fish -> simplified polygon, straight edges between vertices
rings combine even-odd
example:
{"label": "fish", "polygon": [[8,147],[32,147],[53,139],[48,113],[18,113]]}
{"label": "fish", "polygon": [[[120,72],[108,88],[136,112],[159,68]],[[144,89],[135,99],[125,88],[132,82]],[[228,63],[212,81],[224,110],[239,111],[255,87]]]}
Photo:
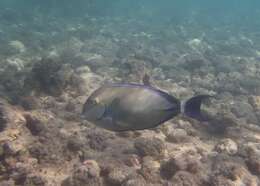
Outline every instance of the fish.
{"label": "fish", "polygon": [[108,83],[95,90],[87,99],[82,110],[81,117],[99,127],[112,131],[120,132],[121,131],[129,131],[142,130],[154,128],[182,113],[192,118],[202,121],[203,119],[200,108],[203,101],[213,96],[208,95],[198,95],[191,98],[184,102],[167,93],[166,92],[152,86],[147,76],[145,76],[143,80],[144,84],[130,83]]}

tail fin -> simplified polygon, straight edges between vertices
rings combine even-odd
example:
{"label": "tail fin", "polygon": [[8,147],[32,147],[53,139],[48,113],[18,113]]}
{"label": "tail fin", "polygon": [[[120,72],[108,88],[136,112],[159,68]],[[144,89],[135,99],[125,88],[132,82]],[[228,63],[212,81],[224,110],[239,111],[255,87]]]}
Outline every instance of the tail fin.
{"label": "tail fin", "polygon": [[206,95],[197,95],[199,96],[195,96],[191,98],[185,103],[184,108],[184,112],[187,116],[191,117],[200,121],[204,121],[205,119],[201,113],[201,104],[203,100],[213,97],[214,96]]}

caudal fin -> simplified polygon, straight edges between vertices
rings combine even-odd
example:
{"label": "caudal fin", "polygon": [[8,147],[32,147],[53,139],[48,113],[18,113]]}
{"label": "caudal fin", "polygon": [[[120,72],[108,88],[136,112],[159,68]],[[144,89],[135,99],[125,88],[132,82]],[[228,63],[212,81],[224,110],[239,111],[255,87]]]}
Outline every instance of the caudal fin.
{"label": "caudal fin", "polygon": [[212,97],[214,96],[206,95],[197,95],[199,96],[195,96],[191,98],[185,103],[184,108],[184,113],[188,116],[190,117],[198,120],[201,121],[205,120],[205,119],[201,113],[201,105],[203,101],[204,100]]}

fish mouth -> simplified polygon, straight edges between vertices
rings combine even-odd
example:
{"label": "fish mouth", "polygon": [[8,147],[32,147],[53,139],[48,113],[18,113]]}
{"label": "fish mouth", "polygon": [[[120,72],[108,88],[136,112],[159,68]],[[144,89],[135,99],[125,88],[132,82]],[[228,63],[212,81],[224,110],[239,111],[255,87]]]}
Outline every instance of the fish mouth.
{"label": "fish mouth", "polygon": [[83,114],[85,113],[81,113],[79,117],[80,117],[81,120],[86,120],[87,119],[85,115]]}
{"label": "fish mouth", "polygon": [[82,112],[79,117],[80,117],[81,120],[93,121],[91,122],[101,120],[103,117],[103,115],[105,111],[103,111],[98,115],[97,116],[95,112],[94,115],[92,111],[94,110],[90,110],[88,111]]}

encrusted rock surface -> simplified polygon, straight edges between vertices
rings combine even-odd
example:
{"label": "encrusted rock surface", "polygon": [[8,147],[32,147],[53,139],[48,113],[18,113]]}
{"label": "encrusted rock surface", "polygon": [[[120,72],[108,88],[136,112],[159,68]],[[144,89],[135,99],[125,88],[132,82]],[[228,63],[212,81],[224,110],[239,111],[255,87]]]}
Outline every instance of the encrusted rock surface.
{"label": "encrusted rock surface", "polygon": [[166,147],[164,143],[161,139],[157,138],[146,138],[140,137],[142,138],[139,138],[135,141],[134,145],[138,152],[141,156],[146,156],[150,155],[156,157],[164,156],[166,149]]}
{"label": "encrusted rock surface", "polygon": [[[170,186],[234,186],[238,185],[255,186],[260,185],[260,76],[260,64],[259,33],[244,33],[251,28],[238,29],[230,22],[223,27],[213,23],[209,28],[196,23],[197,12],[192,12],[193,17],[179,22],[170,18],[157,25],[150,24],[145,17],[157,12],[144,12],[131,19],[119,17],[93,16],[85,14],[72,20],[54,16],[58,12],[54,11],[45,19],[46,13],[41,15],[41,2],[37,2],[37,15],[30,13],[23,15],[13,9],[1,9],[0,16],[0,185],[21,186],[81,186],[85,185],[98,186],[157,186],[161,185]],[[215,97],[202,106],[202,113],[208,120],[200,122],[181,115],[153,129],[140,131],[132,131],[116,133],[99,128],[80,118],[82,107],[88,96],[101,85],[110,82],[130,82],[140,83],[144,74],[149,75],[152,86],[159,88],[184,101],[196,94],[209,94]],[[86,7],[95,8],[90,2]],[[22,17],[29,14],[28,20]],[[146,82],[150,79],[146,76]]]}
{"label": "encrusted rock surface", "polygon": [[220,153],[226,153],[232,155],[236,154],[238,150],[238,146],[237,146],[236,142],[232,141],[234,140],[228,139],[224,139],[222,140],[215,146],[215,150]]}

